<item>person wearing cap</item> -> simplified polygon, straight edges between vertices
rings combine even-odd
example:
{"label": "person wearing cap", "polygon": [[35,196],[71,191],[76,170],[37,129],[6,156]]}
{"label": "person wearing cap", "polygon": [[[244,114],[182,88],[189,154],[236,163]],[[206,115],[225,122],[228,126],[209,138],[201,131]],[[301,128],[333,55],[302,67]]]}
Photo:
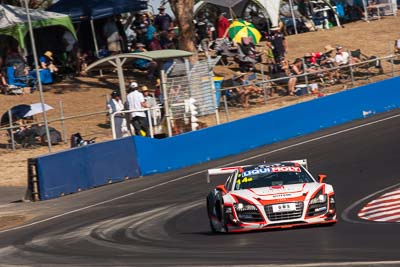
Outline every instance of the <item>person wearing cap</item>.
{"label": "person wearing cap", "polygon": [[343,46],[337,46],[336,49],[336,53],[335,60],[337,65],[340,66],[362,62],[357,58],[353,57],[346,51],[345,52]]}
{"label": "person wearing cap", "polygon": [[267,38],[266,47],[272,49],[272,53],[273,53],[275,64],[279,63],[280,62],[285,59],[285,56],[288,50],[288,44],[286,39],[279,26],[275,26],[270,29],[271,30],[271,34],[267,36],[266,40]]}
{"label": "person wearing cap", "polygon": [[[157,62],[139,58],[140,59],[136,59],[133,63],[134,67],[138,69],[143,71],[147,71],[147,78],[151,79],[154,78],[154,75],[158,65]],[[138,43],[136,44],[136,48],[133,53],[147,52],[143,43]]]}
{"label": "person wearing cap", "polygon": [[154,20],[154,25],[158,31],[164,32],[163,31],[167,32],[169,28],[173,26],[173,21],[170,15],[165,12],[165,7],[163,6],[161,6],[157,9],[159,10],[159,14],[157,14]]}
{"label": "person wearing cap", "polygon": [[54,61],[53,53],[50,51],[46,51],[43,55],[39,57],[39,59],[40,65],[42,69],[50,69],[48,70],[52,73],[54,73],[58,72],[58,69],[55,64]]}
{"label": "person wearing cap", "polygon": [[139,87],[136,82],[132,82],[129,87],[131,91],[127,96],[127,105],[129,110],[135,110],[131,114],[131,122],[134,128],[135,134],[139,136],[143,135],[146,136],[150,136],[149,131],[149,126],[147,117],[146,112],[141,110],[149,107],[145,101],[143,93],[139,91]]}
{"label": "person wearing cap", "polygon": [[251,95],[254,94],[260,95],[262,93],[262,89],[250,83],[250,82],[246,76],[246,73],[238,72],[236,72],[234,78],[234,83],[238,84],[237,92],[239,96],[241,105],[245,108],[249,107],[249,100]]}
{"label": "person wearing cap", "polygon": [[350,56],[348,52],[344,50],[342,46],[337,46],[336,49],[335,61],[338,66],[340,66],[349,64],[350,60]]}
{"label": "person wearing cap", "polygon": [[208,54],[210,43],[212,39],[212,33],[215,29],[208,19],[205,15],[204,13],[200,13],[196,20],[194,20],[195,28],[196,33],[197,45],[199,48],[199,50],[203,52],[208,56]]}
{"label": "person wearing cap", "polygon": [[[111,94],[111,98],[108,102],[107,104],[108,112],[110,116],[114,113],[117,112],[124,110],[124,105],[121,99],[120,94],[119,92],[115,91],[114,90]],[[124,114],[120,113],[114,116],[114,124],[116,136],[116,138],[120,138],[124,136],[124,135],[127,131],[125,118]]]}

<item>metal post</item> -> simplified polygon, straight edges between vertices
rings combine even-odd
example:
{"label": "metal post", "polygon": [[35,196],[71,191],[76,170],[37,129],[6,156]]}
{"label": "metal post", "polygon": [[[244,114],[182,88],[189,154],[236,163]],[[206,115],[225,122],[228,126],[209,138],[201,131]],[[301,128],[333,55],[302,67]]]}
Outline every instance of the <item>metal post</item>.
{"label": "metal post", "polygon": [[164,105],[166,122],[167,124],[168,136],[171,137],[172,135],[171,118],[168,100],[169,100],[168,98],[166,82],[166,78],[165,71],[163,70],[161,70],[161,88],[163,96]]}
{"label": "metal post", "polygon": [[261,64],[261,68],[262,82],[262,86],[264,94],[264,104],[267,104],[267,95],[265,78],[264,74],[265,76],[264,71],[264,66],[265,65]]}
{"label": "metal post", "polygon": [[350,68],[349,66],[351,76],[351,80],[353,87],[354,85],[354,74],[352,66],[352,64],[350,64]]}
{"label": "metal post", "polygon": [[153,127],[151,120],[151,115],[150,110],[148,107],[145,112],[147,113],[147,117],[149,126],[150,136],[152,138],[154,138],[154,134]]}
{"label": "metal post", "polygon": [[224,105],[227,121],[228,122],[230,122],[229,109],[228,111],[227,99],[225,94],[223,95],[224,101]]}
{"label": "metal post", "polygon": [[126,89],[125,84],[124,75],[122,66],[123,64],[120,58],[117,57],[115,61],[117,70],[118,79],[121,92],[121,99],[123,103],[125,103],[127,99]]}
{"label": "metal post", "polygon": [[45,109],[45,102],[43,92],[42,84],[39,70],[39,66],[36,48],[34,35],[33,32],[32,25],[29,8],[28,7],[28,0],[25,0],[25,7],[26,9],[29,28],[30,37],[32,46],[32,50],[34,59],[36,75],[38,83],[40,99],[41,104],[43,112],[43,118],[45,126],[46,131],[47,141],[49,152],[53,151],[52,150],[50,139],[50,134],[48,125],[47,116]]}
{"label": "metal post", "polygon": [[65,145],[67,142],[67,138],[64,119],[63,106],[62,101],[60,98],[59,103],[60,119],[62,132],[64,143]]}
{"label": "metal post", "polygon": [[209,73],[209,77],[211,85],[211,91],[213,103],[215,104],[215,116],[217,125],[221,124],[220,123],[220,120],[219,115],[217,102],[215,85],[214,81],[214,77],[213,72],[211,66],[210,58],[208,56],[207,59],[208,69],[211,70],[207,73]]}
{"label": "metal post", "polygon": [[297,29],[297,25],[295,17],[293,8],[293,4],[292,0],[289,0],[289,3],[292,17],[294,29],[295,29],[295,33],[297,36],[298,32]]}
{"label": "metal post", "polygon": [[[93,39],[94,45],[96,56],[97,57],[99,57],[99,51],[98,46],[97,39],[95,31],[94,22],[92,17],[90,20],[90,24],[92,33],[92,37]],[[101,69],[100,72],[100,76],[103,76],[103,73]]]}
{"label": "metal post", "polygon": [[394,55],[392,55],[390,59],[392,72],[392,77],[396,76],[395,75],[394,66]]}
{"label": "metal post", "polygon": [[8,112],[9,119],[10,125],[10,136],[12,144],[12,149],[14,152],[15,148],[15,142],[13,130],[12,117],[11,109],[9,109]]}
{"label": "metal post", "polygon": [[188,84],[189,86],[188,85],[189,93],[189,98],[192,97],[192,86],[191,79],[190,64],[189,60],[186,58],[184,59],[186,75],[189,82]]}
{"label": "metal post", "polygon": [[113,139],[116,139],[115,123],[115,115],[119,113],[117,112],[113,113],[112,113],[110,117],[111,124],[112,134]]}
{"label": "metal post", "polygon": [[305,61],[305,60],[306,59],[302,58],[302,61],[304,73],[305,80],[307,91],[308,91],[309,86],[308,79],[308,75],[306,66]]}
{"label": "metal post", "polygon": [[368,3],[364,0],[362,0],[364,8],[365,20],[365,21],[369,22],[368,17],[368,12],[367,5]]}

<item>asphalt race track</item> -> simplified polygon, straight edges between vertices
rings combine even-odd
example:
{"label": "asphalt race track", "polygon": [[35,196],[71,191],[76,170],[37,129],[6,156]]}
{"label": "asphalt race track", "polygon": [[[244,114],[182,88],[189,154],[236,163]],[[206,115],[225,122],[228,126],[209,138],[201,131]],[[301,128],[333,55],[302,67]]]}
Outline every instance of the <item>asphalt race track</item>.
{"label": "asphalt race track", "polygon": [[[20,228],[0,232],[0,266],[233,266],[252,266],[400,266],[400,223],[386,223],[362,220],[356,214],[367,203],[385,193],[400,187],[400,111],[395,111],[337,127],[311,135],[268,146],[240,155],[171,173],[132,180],[40,203],[23,203],[25,209],[32,213],[39,212],[35,222]],[[205,170],[216,166],[246,164],[267,161],[298,159],[308,158],[310,171],[315,175],[322,173],[329,175],[326,182],[333,184],[336,194],[339,221],[336,225],[328,227],[313,227],[234,234],[212,234],[209,228],[205,206],[205,197],[212,187],[224,181],[221,177],[215,177],[210,184],[206,183]],[[236,145],[221,143],[221,146]]]}

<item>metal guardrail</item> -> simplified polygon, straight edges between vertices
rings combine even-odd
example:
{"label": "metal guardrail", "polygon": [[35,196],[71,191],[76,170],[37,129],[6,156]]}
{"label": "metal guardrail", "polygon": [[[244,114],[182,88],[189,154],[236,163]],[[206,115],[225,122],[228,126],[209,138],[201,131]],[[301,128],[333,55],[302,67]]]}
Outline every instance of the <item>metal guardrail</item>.
{"label": "metal guardrail", "polygon": [[[151,119],[151,115],[150,111],[155,109],[157,108],[143,108],[145,109],[140,109],[126,110],[118,111],[111,114],[111,123],[112,133],[113,139],[116,139],[115,120],[115,116],[119,114],[128,114],[134,112],[146,112],[149,126],[150,136],[152,138],[154,138],[154,131],[152,125]],[[133,133],[130,122],[131,121],[127,121],[127,125],[129,130],[130,130],[131,135],[134,135],[131,133]]]}
{"label": "metal guardrail", "polygon": [[[272,79],[268,79],[268,76],[264,74],[263,69],[261,73],[261,80],[255,82],[264,88],[264,101],[267,105],[266,89],[269,84],[286,80],[291,77],[306,77],[313,76],[330,71],[336,71],[344,69],[350,69],[350,81],[353,85],[355,81],[354,73],[354,69],[365,64],[376,62],[379,60],[382,62],[387,61],[392,64],[390,72],[393,77],[398,70],[395,70],[394,60],[400,58],[400,54],[395,55],[393,54],[388,56],[371,59],[358,63],[350,64],[343,66],[334,67],[316,71],[312,73],[305,73],[303,74],[283,77]],[[61,122],[62,134],[62,138],[65,143],[67,139],[64,122],[68,120],[72,120],[90,116],[93,116],[101,114],[108,114],[107,110],[81,114],[70,116],[64,116],[62,106],[62,102],[60,102],[60,117],[48,120],[49,123],[57,122]],[[0,128],[0,131],[9,131],[10,135],[12,149],[15,150],[15,146],[13,130],[22,126],[25,127],[44,123],[44,121],[35,121],[37,122],[21,125],[13,125],[11,114],[9,114],[11,123],[9,127],[4,127]],[[127,110],[122,112],[114,113],[111,117],[112,130],[113,138],[115,138],[115,123],[114,118],[116,114],[133,112],[136,110]],[[227,121],[230,121],[229,110],[225,99],[224,104]],[[238,86],[232,86],[219,89],[220,93],[229,90],[236,89]],[[154,137],[154,129],[152,129],[152,124],[149,117],[149,126],[151,133],[151,137]],[[139,111],[149,112],[149,109],[143,109]],[[307,86],[309,79],[305,78]],[[221,97],[225,98],[225,95],[221,93]]]}

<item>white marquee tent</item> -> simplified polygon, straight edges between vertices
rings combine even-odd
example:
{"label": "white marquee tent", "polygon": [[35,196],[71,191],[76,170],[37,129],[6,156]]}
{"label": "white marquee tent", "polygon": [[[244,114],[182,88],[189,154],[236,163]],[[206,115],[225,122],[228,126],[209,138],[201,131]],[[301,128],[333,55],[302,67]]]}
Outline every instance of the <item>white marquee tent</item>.
{"label": "white marquee tent", "polygon": [[[242,14],[245,8],[248,1],[240,0],[201,0],[195,4],[194,11],[195,15],[205,4],[212,4],[217,6],[222,7],[228,8],[231,13],[238,14]],[[270,18],[272,26],[277,26],[279,19],[279,9],[281,4],[281,0],[252,0],[253,3],[259,6],[266,17]]]}

